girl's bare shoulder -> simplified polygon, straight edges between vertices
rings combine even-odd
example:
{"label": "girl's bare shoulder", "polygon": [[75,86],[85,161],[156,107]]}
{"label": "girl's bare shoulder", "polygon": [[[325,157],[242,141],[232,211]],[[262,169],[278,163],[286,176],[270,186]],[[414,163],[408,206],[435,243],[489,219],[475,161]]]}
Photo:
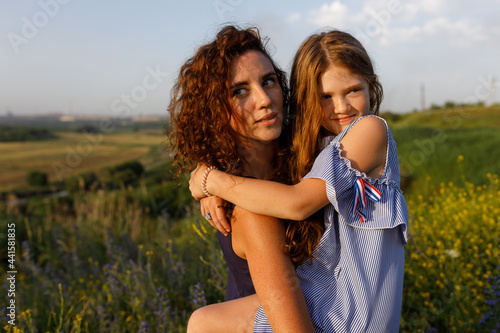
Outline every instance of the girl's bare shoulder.
{"label": "girl's bare shoulder", "polygon": [[375,117],[365,117],[359,120],[351,129],[345,136],[342,140],[341,140],[343,144],[358,144],[369,145],[373,148],[381,147],[385,147],[387,140],[387,125],[381,118]]}

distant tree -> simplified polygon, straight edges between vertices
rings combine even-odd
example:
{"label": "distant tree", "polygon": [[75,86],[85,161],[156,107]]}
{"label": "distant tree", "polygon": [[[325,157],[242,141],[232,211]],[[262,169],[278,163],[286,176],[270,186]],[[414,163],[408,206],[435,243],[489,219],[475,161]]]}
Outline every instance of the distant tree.
{"label": "distant tree", "polygon": [[78,132],[96,133],[99,133],[100,131],[99,127],[96,125],[88,124],[84,124],[82,125],[77,127],[75,131]]}
{"label": "distant tree", "polygon": [[139,176],[144,173],[144,168],[142,164],[140,162],[136,161],[130,161],[118,165],[112,168],[111,169],[111,173],[122,171],[129,169],[133,171],[137,176]]}
{"label": "distant tree", "polygon": [[395,113],[388,111],[381,113],[380,116],[389,122],[396,122],[402,119],[402,115],[400,114]]}
{"label": "distant tree", "polygon": [[453,108],[457,106],[457,104],[455,102],[451,101],[446,101],[444,105],[444,108]]}
{"label": "distant tree", "polygon": [[48,183],[48,178],[46,173],[38,171],[29,171],[27,174],[26,178],[26,182],[31,186],[46,186]]}
{"label": "distant tree", "polygon": [[87,191],[91,189],[96,186],[99,186],[100,181],[97,176],[94,172],[88,172],[77,176],[71,177],[65,180],[64,185],[66,191],[71,192]]}
{"label": "distant tree", "polygon": [[132,185],[138,178],[136,174],[130,169],[127,169],[115,172],[112,176],[112,182],[116,185],[121,186],[121,185],[125,186]]}
{"label": "distant tree", "polygon": [[143,166],[140,162],[136,161],[129,161],[131,162],[126,162],[116,166],[109,169],[109,173],[111,178],[112,183],[118,186],[125,185],[125,186],[130,185],[134,183],[143,175],[145,171]]}
{"label": "distant tree", "polygon": [[25,127],[0,126],[0,142],[28,141],[36,141],[47,140],[56,138],[56,135],[50,130],[45,128]]}

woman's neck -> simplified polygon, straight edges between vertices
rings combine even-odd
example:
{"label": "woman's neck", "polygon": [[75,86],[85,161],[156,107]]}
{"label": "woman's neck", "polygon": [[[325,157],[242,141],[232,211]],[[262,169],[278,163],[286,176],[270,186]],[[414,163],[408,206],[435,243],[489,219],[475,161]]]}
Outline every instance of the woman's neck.
{"label": "woman's neck", "polygon": [[270,177],[273,172],[272,165],[273,167],[273,162],[278,152],[279,146],[276,140],[270,143],[260,143],[258,144],[252,143],[246,147],[244,147],[242,152],[244,157],[243,165],[242,176],[254,177],[258,179],[265,179]]}

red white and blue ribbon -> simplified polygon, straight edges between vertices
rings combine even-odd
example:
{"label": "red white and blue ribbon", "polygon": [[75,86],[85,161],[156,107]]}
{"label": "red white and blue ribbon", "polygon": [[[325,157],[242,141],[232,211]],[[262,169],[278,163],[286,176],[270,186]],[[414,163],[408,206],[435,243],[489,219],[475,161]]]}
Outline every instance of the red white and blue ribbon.
{"label": "red white and blue ribbon", "polygon": [[353,205],[352,214],[354,217],[356,214],[361,218],[361,222],[365,222],[366,216],[362,213],[361,208],[365,207],[367,203],[366,199],[368,198],[374,202],[378,202],[381,198],[381,194],[375,187],[364,180],[360,178],[355,182],[354,187],[355,191],[354,196],[354,201]]}

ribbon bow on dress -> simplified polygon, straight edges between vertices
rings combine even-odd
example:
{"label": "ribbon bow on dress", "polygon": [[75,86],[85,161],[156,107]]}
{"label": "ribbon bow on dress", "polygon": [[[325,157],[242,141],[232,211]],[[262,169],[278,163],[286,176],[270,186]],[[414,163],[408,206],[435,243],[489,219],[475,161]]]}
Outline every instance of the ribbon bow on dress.
{"label": "ribbon bow on dress", "polygon": [[[365,222],[366,216],[362,213],[361,208],[364,208],[366,205],[366,198],[368,198],[374,202],[378,202],[381,198],[381,194],[374,186],[370,184],[366,181],[360,178],[355,182],[354,187],[355,191],[353,208],[352,211],[352,215],[355,216],[356,214],[361,218],[361,222]],[[361,204],[362,207],[360,207],[360,202]]]}

